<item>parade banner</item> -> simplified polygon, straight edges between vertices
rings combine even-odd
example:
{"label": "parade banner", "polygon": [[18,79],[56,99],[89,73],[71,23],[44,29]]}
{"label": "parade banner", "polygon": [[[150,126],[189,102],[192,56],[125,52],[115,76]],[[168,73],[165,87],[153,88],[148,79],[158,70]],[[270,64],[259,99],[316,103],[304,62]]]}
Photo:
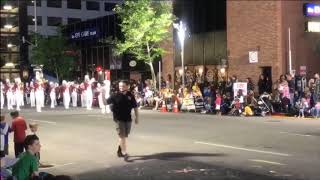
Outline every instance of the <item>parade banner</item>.
{"label": "parade banner", "polygon": [[234,96],[238,96],[237,95],[240,89],[241,91],[242,89],[242,95],[245,96],[247,95],[247,83],[245,82],[236,82],[238,83],[234,83],[233,86]]}

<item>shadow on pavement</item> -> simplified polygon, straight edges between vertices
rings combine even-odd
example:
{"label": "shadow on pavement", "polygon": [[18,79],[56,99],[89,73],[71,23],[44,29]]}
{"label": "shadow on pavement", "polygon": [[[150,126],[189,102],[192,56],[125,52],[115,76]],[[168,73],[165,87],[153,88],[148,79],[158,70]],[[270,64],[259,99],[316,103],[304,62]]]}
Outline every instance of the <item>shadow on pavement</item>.
{"label": "shadow on pavement", "polygon": [[159,154],[157,158],[153,158],[153,160],[140,162],[141,163],[131,163],[121,166],[117,166],[106,168],[101,167],[101,169],[94,170],[89,172],[84,172],[80,174],[75,175],[76,179],[81,180],[288,180],[284,177],[281,177],[281,175],[277,173],[277,177],[269,175],[267,170],[261,169],[257,173],[252,170],[248,171],[223,167],[223,164],[215,165],[194,161],[184,160],[180,159],[164,160],[158,160]]}
{"label": "shadow on pavement", "polygon": [[195,153],[177,152],[165,152],[163,153],[158,153],[149,155],[135,156],[130,156],[127,158],[125,158],[125,161],[130,162],[138,161],[155,160],[170,160],[182,158],[191,157],[210,157],[221,156],[225,156],[225,154],[213,153]]}

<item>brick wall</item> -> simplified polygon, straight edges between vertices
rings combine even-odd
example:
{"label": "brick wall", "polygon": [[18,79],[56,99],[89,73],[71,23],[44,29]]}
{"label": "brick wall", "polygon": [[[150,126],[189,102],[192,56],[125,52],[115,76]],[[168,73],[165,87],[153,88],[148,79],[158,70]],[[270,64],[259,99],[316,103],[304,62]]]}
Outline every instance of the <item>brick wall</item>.
{"label": "brick wall", "polygon": [[[167,79],[168,74],[170,74],[172,78],[172,82],[170,83],[173,83],[174,73],[174,61],[173,44],[173,38],[171,35],[167,40],[162,43],[161,47],[164,48],[165,52],[163,56],[162,57],[162,78],[163,76],[166,81]],[[173,29],[171,28],[168,30],[172,36],[173,33]]]}
{"label": "brick wall", "polygon": [[[227,0],[227,44],[229,52],[229,75],[237,75],[240,79],[244,79],[250,77],[257,83],[258,78],[261,73],[261,66],[272,66],[272,77],[273,81],[277,80],[281,74],[288,72],[288,27],[291,27],[292,62],[292,67],[298,72],[301,65],[306,65],[309,73],[320,72],[320,57],[313,50],[313,45],[320,37],[320,33],[308,33],[304,32],[304,24],[307,19],[303,15],[303,2],[313,2],[311,1],[241,1]],[[250,64],[248,54],[249,50],[258,50],[259,54],[259,62],[254,64]],[[320,1],[312,1],[318,3]]]}
{"label": "brick wall", "polygon": [[[256,83],[261,73],[260,67],[267,66],[273,66],[272,71],[273,80],[278,75],[283,64],[278,60],[281,55],[279,52],[280,33],[278,31],[280,24],[280,5],[279,1],[241,1],[227,0],[227,45],[229,52],[229,75],[237,75],[239,79],[243,80],[248,77],[251,77]],[[253,50],[258,50],[258,63],[250,64],[249,61],[249,51]]]}

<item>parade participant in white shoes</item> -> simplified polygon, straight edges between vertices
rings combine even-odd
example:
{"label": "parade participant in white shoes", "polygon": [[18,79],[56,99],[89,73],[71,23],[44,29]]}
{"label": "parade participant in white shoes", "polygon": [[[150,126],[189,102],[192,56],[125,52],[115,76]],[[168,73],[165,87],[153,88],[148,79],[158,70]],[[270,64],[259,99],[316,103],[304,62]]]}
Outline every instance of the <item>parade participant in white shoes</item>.
{"label": "parade participant in white shoes", "polygon": [[0,96],[1,100],[0,98],[1,104],[1,109],[5,108],[4,107],[4,86],[1,80],[0,83]]}
{"label": "parade participant in white shoes", "polygon": [[[102,96],[105,100],[109,98],[110,96],[110,87],[111,85],[110,80],[105,80],[104,83],[102,90],[102,94],[103,94]],[[104,106],[104,108],[102,112],[103,114],[106,113],[110,113],[111,111],[110,112],[110,107],[109,105],[105,103]]]}
{"label": "parade participant in white shoes", "polygon": [[21,79],[20,78],[16,78],[15,80],[14,89],[13,87],[14,91],[14,94],[16,102],[16,110],[19,111],[21,110],[20,107],[21,106],[23,105],[23,87],[21,81]]}
{"label": "parade participant in white shoes", "polygon": [[13,96],[12,87],[13,87],[9,79],[6,79],[5,90],[5,92],[7,100],[7,106],[8,110],[13,110]]}
{"label": "parade participant in white shoes", "polygon": [[63,80],[62,83],[62,88],[63,98],[63,102],[65,109],[69,109],[70,100],[70,96],[69,85],[67,81]]}
{"label": "parade participant in white shoes", "polygon": [[77,107],[77,98],[78,92],[77,94],[78,86],[78,85],[74,83],[72,83],[72,85],[70,87],[71,93],[72,105],[73,107]]}
{"label": "parade participant in white shoes", "polygon": [[56,98],[55,84],[52,82],[50,82],[49,85],[50,86],[49,89],[50,101],[51,105],[50,108],[55,108]]}
{"label": "parade participant in white shoes", "polygon": [[88,86],[86,89],[86,104],[87,110],[92,110],[92,104],[93,98],[92,85],[94,81],[95,83],[95,79],[93,78],[89,81]]}
{"label": "parade participant in white shoes", "polygon": [[31,107],[35,107],[35,85],[34,87],[35,83],[33,82],[34,81],[30,82],[30,103]]}
{"label": "parade participant in white shoes", "polygon": [[29,105],[30,103],[30,86],[28,82],[27,81],[24,88],[24,92],[26,100],[26,104]]}
{"label": "parade participant in white shoes", "polygon": [[40,80],[38,78],[34,84],[35,93],[36,109],[37,112],[41,112],[42,104],[42,96],[41,98],[42,94],[42,85]]}

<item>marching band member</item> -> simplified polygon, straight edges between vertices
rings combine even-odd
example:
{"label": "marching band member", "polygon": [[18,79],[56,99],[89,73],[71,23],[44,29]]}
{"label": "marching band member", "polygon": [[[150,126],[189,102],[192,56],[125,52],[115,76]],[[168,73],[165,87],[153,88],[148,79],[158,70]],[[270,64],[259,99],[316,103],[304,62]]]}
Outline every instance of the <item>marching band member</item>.
{"label": "marching band member", "polygon": [[42,90],[43,92],[42,87],[41,80],[39,79],[38,78],[34,84],[35,94],[36,106],[36,110],[37,112],[41,112],[42,102]]}
{"label": "marching band member", "polygon": [[21,106],[23,105],[23,87],[21,81],[21,79],[20,78],[16,78],[15,80],[14,89],[13,87],[14,91],[13,90],[16,102],[16,110],[19,111],[21,110],[20,107]]}
{"label": "marching band member", "polygon": [[35,107],[35,84],[32,80],[32,82],[30,82],[30,101],[31,107]]}
{"label": "marching band member", "polygon": [[69,109],[70,98],[69,85],[67,81],[63,80],[62,83],[62,88],[63,98],[63,102],[65,109]]}
{"label": "marching band member", "polygon": [[26,99],[26,104],[28,104],[29,106],[30,102],[30,86],[28,82],[26,82],[24,91]]}
{"label": "marching band member", "polygon": [[73,107],[77,107],[77,95],[78,85],[73,83],[72,82],[71,89],[71,93],[72,103]]}
{"label": "marching band member", "polygon": [[[110,87],[111,85],[110,80],[105,80],[104,82],[104,86],[103,86],[102,90],[104,97],[102,98],[108,99],[110,95]],[[110,113],[110,107],[109,105],[105,105],[103,110],[102,112],[103,114],[108,113]]]}
{"label": "marching band member", "polygon": [[50,82],[49,85],[49,93],[51,104],[50,108],[55,108],[56,98],[55,84],[52,82]]}
{"label": "marching band member", "polygon": [[14,102],[12,88],[12,84],[11,84],[9,79],[6,79],[5,90],[6,95],[7,99],[7,106],[8,110],[13,110],[13,100]]}
{"label": "marching band member", "polygon": [[97,93],[99,108],[101,109],[101,113],[104,114],[105,112],[105,107],[103,106],[105,106],[103,102],[103,97],[102,88],[100,83],[97,83],[96,91]]}
{"label": "marching band member", "polygon": [[86,102],[87,110],[92,110],[93,95],[92,88],[93,82],[95,82],[95,80],[93,77],[88,83],[88,85],[86,89]]}

